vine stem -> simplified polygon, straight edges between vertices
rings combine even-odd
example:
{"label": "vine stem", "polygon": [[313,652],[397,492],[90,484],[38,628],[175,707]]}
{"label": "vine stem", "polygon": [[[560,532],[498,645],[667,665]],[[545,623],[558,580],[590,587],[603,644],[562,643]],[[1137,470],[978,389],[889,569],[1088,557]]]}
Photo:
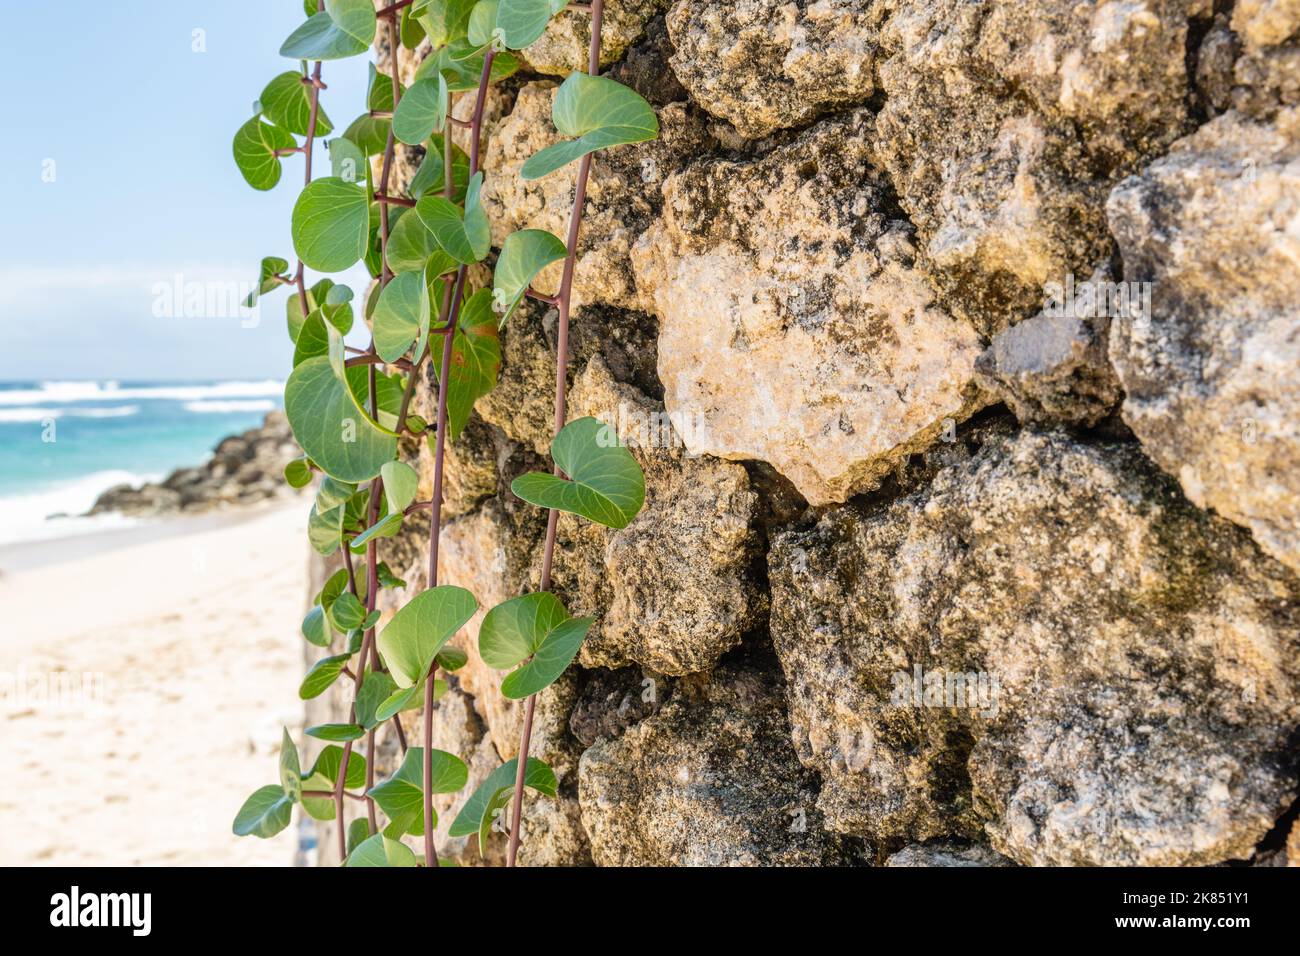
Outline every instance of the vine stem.
{"label": "vine stem", "polygon": [[[447,318],[441,358],[435,440],[434,483],[430,509],[429,552],[426,588],[436,587],[438,577],[437,564],[440,538],[449,390],[447,386],[450,374],[455,329],[458,323],[468,267],[462,265],[458,270],[452,297],[449,303],[444,292],[444,314]],[[435,661],[426,680],[423,705],[424,752],[423,757],[423,807],[425,821],[433,820],[432,793],[432,753],[433,713],[436,667]],[[478,172],[482,123],[495,51],[490,48],[485,55],[470,127],[471,143],[469,172],[471,177]],[[444,133],[444,197],[450,200],[453,194],[451,135],[449,127]],[[426,867],[438,867],[433,827],[426,825],[424,829],[424,854]]]}
{"label": "vine stem", "polygon": [[[571,298],[581,226],[592,156],[588,152],[580,159],[566,244],[567,252],[556,304],[558,310],[557,363],[554,408],[554,431],[557,436],[564,426],[566,417],[568,347]],[[526,698],[512,804],[506,866],[515,867],[521,836],[523,791],[535,710],[536,694]],[[540,590],[547,591],[551,586],[551,576],[559,514],[558,510],[550,509],[548,516],[541,571]],[[592,0],[590,5],[591,25],[589,53],[589,75],[598,75],[603,15],[603,0]],[[561,477],[561,470],[555,465],[554,473]]]}

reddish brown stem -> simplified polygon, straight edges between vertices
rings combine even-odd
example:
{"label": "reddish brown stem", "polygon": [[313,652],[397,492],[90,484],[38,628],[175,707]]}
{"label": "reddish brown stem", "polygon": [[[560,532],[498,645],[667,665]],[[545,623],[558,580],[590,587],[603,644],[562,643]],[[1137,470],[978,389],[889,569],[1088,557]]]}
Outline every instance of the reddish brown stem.
{"label": "reddish brown stem", "polygon": [[[448,387],[455,334],[448,334],[444,338],[440,369],[435,441],[434,486],[431,499],[427,587],[437,586],[437,566],[440,534],[448,408]],[[432,819],[432,755],[433,711],[436,665],[430,668],[424,695],[424,753],[423,772],[424,810],[426,822]],[[489,49],[485,55],[471,125],[470,177],[478,171],[479,155],[482,121],[495,51]],[[467,270],[463,265],[458,271],[454,290],[447,312],[446,331],[454,330],[458,321]],[[450,200],[453,194],[453,184],[451,176],[450,131],[444,137],[444,196]],[[438,866],[432,827],[425,826],[424,851],[426,867]]]}
{"label": "reddish brown stem", "polygon": [[[580,159],[566,245],[567,252],[556,304],[559,312],[557,338],[557,364],[554,409],[554,431],[557,436],[565,424],[570,305],[580,231],[592,156],[588,153]],[[515,867],[521,835],[523,790],[536,702],[536,695],[530,695],[526,700],[509,826],[510,826],[506,866]],[[549,512],[544,544],[540,589],[549,591],[559,512],[553,509]],[[591,37],[589,49],[589,74],[598,75],[604,0],[593,0],[591,7]],[[562,474],[557,466],[554,470],[556,475]]]}

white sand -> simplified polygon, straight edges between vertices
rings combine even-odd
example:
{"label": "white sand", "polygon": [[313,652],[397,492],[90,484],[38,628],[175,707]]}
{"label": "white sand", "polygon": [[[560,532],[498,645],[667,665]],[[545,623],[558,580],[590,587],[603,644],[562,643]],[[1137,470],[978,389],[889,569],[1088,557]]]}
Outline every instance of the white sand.
{"label": "white sand", "polygon": [[[0,759],[5,771],[0,794],[0,865],[31,864],[106,865],[290,865],[297,845],[297,820],[273,840],[234,837],[230,824],[243,799],[259,786],[275,783],[281,723],[298,739],[303,707],[295,692],[303,670],[300,625],[306,590],[305,506],[297,503],[223,526],[148,541],[23,571],[10,564],[0,582]],[[58,700],[40,700],[57,692],[60,683],[74,692]]]}

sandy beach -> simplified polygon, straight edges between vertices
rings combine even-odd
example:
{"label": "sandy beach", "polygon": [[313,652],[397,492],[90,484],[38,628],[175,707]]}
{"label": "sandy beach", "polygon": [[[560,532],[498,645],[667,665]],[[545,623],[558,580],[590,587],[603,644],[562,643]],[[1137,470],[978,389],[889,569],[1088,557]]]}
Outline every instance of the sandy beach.
{"label": "sandy beach", "polygon": [[273,840],[234,837],[229,826],[243,799],[257,787],[275,782],[281,724],[299,737],[302,710],[296,691],[302,670],[302,643],[297,634],[306,596],[305,504],[296,502],[224,518],[162,523],[117,539],[65,544],[66,560],[44,558],[24,569],[20,549],[6,548],[0,579],[0,740],[8,781],[0,795],[0,865],[291,865],[297,848],[297,822]]}

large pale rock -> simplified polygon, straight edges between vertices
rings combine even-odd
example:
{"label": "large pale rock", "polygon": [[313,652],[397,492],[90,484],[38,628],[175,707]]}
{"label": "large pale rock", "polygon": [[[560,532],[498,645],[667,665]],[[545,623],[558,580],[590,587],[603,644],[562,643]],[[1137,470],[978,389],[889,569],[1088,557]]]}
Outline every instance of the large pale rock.
{"label": "large pale rock", "polygon": [[902,205],[918,229],[923,254],[941,284],[948,306],[991,332],[1038,309],[1045,282],[1064,282],[1068,272],[1083,276],[1109,252],[1103,210],[1107,187],[1144,157],[1159,152],[1184,131],[1187,122],[1185,49],[1189,0],[1075,2],[1070,0],[997,0],[979,5],[953,0],[885,1],[889,17],[881,31],[880,83],[885,94],[877,127],[880,162],[888,169]]}
{"label": "large pale rock", "polygon": [[915,841],[955,835],[989,839],[995,850],[1022,864],[1202,864],[1247,857],[1295,794],[1287,741],[1300,714],[1300,580],[1263,555],[1243,531],[1190,505],[1132,444],[1088,446],[1059,434],[1024,432],[991,440],[964,462],[954,459],[929,485],[887,504],[844,507],[825,514],[813,528],[781,534],[770,556],[774,642],[788,679],[792,730],[799,757],[824,777],[819,805],[831,829],[886,841]]}
{"label": "large pale rock", "polygon": [[[550,75],[563,76],[575,70],[588,71],[591,17],[588,12],[565,10],[553,18],[540,38],[521,52],[522,59],[537,72]],[[666,9],[671,0],[606,0],[602,24],[600,59],[602,66],[617,62],[642,35],[651,19]]]}
{"label": "large pale rock", "polygon": [[837,840],[825,834],[816,804],[816,776],[801,768],[790,746],[779,674],[772,663],[742,662],[722,666],[694,686],[682,685],[660,712],[629,729],[621,738],[596,743],[583,754],[579,770],[579,796],[583,825],[591,839],[592,856],[600,866],[818,865],[841,862],[848,856]]}
{"label": "large pale rock", "polygon": [[616,383],[601,358],[593,358],[574,385],[570,417],[593,416],[609,424],[641,464],[646,480],[646,504],[625,529],[613,530],[565,514],[560,520],[555,582],[571,613],[596,617],[579,658],[584,667],[621,667],[635,662],[663,674],[680,675],[709,669],[761,621],[765,606],[754,578],[760,540],[751,525],[759,504],[743,466],[709,457],[688,457],[663,407],[631,387]]}
{"label": "large pale rock", "polygon": [[876,19],[870,0],[704,0],[678,0],[666,20],[675,51],[671,61],[674,72],[700,107],[733,125],[746,138],[762,137],[776,130],[800,126],[829,111],[865,101],[872,94]]}
{"label": "large pale rock", "polygon": [[1125,390],[1124,417],[1154,460],[1179,480],[1189,499],[1249,528],[1264,549],[1294,569],[1300,569],[1300,325],[1300,108],[1279,112],[1275,123],[1255,122],[1233,111],[1217,118],[1175,146],[1171,153],[1115,188],[1108,207],[1112,229],[1121,247],[1126,279],[1152,283],[1152,314],[1119,319],[1111,329],[1110,356]]}
{"label": "large pale rock", "polygon": [[846,119],[823,123],[790,144],[753,161],[700,163],[666,180],[664,218],[640,240],[634,254],[638,286],[660,317],[659,370],[667,404],[691,453],[769,462],[813,504],[838,502],[876,482],[895,463],[930,442],[948,419],[960,420],[981,404],[971,379],[980,344],[974,329],[936,307],[926,277],[914,267],[911,228],[892,214],[887,188],[870,162],[871,117],[862,111]]}
{"label": "large pale rock", "polygon": [[[602,152],[593,160],[578,251],[573,298],[574,307],[597,302],[634,308],[640,305],[629,259],[632,246],[656,216],[661,202],[659,185],[691,155],[704,151],[711,141],[700,119],[681,104],[671,104],[659,110],[660,136],[653,141]],[[499,246],[511,232],[526,228],[547,230],[562,239],[567,236],[573,203],[576,163],[539,180],[524,181],[519,174],[528,157],[561,139],[551,123],[551,107],[557,86],[547,80],[527,84],[520,90],[510,113],[488,128],[483,199],[492,223],[494,245]],[[562,267],[559,262],[546,269],[535,284],[542,292],[553,293],[558,289]]]}

